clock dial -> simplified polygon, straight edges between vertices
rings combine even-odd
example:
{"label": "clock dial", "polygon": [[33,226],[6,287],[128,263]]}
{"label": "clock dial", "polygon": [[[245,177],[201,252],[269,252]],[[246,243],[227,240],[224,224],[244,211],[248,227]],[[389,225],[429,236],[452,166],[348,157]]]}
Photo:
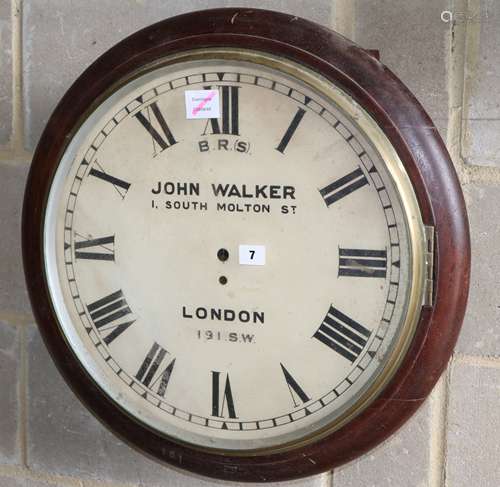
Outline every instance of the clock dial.
{"label": "clock dial", "polygon": [[[320,77],[294,65],[260,55],[222,54],[214,49],[212,56],[190,56],[138,74],[124,83],[98,105],[78,129],[63,156],[52,185],[45,218],[46,269],[55,308],[62,330],[80,362],[105,393],[137,420],[174,439],[203,447],[240,451],[284,447],[342,424],[377,395],[399,362],[412,335],[422,294],[422,225],[410,183],[388,142],[371,118],[341,90],[325,87]],[[185,103],[190,90],[203,94],[193,108]],[[186,110],[207,111],[206,118],[187,117]]]}

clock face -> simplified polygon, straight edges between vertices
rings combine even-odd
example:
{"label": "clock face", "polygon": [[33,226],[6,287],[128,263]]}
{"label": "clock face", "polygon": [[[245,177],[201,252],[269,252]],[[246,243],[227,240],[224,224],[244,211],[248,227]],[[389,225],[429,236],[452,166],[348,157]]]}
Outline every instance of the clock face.
{"label": "clock face", "polygon": [[203,447],[240,452],[286,448],[337,428],[361,411],[382,389],[397,368],[412,337],[422,301],[423,283],[422,223],[410,182],[395,152],[371,118],[343,92],[298,65],[262,54],[215,50],[178,57],[130,77],[93,107],[65,150],[51,188],[45,216],[44,251],[48,284],[60,327],[75,355],[104,393],[132,417],[174,440]]}

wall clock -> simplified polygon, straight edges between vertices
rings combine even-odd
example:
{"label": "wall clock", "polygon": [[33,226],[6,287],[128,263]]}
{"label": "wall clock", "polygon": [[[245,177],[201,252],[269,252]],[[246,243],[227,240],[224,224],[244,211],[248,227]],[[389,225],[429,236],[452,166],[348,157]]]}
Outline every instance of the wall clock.
{"label": "wall clock", "polygon": [[221,9],[191,13],[160,22],[126,39],[98,59],[67,92],[50,119],[37,148],[27,186],[23,218],[23,244],[27,282],[37,322],[60,372],[85,405],[118,436],[156,459],[197,473],[230,480],[275,481],[315,474],[355,458],[393,433],[423,402],[446,365],[462,322],[469,280],[469,236],[464,204],[453,166],[434,125],[406,87],[371,54],[324,27],[295,17],[262,10]]}

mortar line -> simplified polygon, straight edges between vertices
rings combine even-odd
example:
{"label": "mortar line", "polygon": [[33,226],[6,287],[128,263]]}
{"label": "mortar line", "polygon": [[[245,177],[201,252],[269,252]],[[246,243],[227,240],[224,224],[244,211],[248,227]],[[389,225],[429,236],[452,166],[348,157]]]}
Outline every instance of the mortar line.
{"label": "mortar line", "polygon": [[500,356],[476,356],[468,354],[460,353],[455,353],[453,357],[453,361],[460,364],[478,367],[500,368]]}
{"label": "mortar line", "polygon": [[325,482],[323,483],[327,486],[325,487],[333,487],[334,485],[333,474],[333,470],[330,470],[324,474],[325,478]]}
{"label": "mortar line", "polygon": [[445,485],[446,467],[446,451],[447,445],[446,439],[447,421],[448,399],[448,368],[432,391],[430,411],[430,424],[431,428],[430,437],[429,460],[430,469],[429,470],[429,487],[442,487]]}
{"label": "mortar line", "polygon": [[[469,101],[471,96],[472,86],[477,76],[477,67],[479,56],[481,22],[471,22],[465,22],[464,60],[463,93],[462,103],[463,107],[461,117],[461,134],[459,150],[461,160],[467,165],[465,156],[466,148],[470,143],[469,130],[468,132],[469,124]],[[480,18],[481,4],[481,0],[467,0],[465,7],[475,18]]]}
{"label": "mortar line", "polygon": [[33,315],[22,313],[18,313],[14,311],[5,310],[0,312],[0,322],[9,326],[16,327],[24,327],[35,322]]}
{"label": "mortar line", "polygon": [[142,487],[145,485],[141,482],[132,484],[126,483],[121,483],[102,481],[98,481],[90,479],[81,479],[81,487]]}
{"label": "mortar line", "polygon": [[[451,26],[449,42],[450,42],[446,58],[448,78],[448,112],[447,145],[448,149],[461,183],[466,185],[468,173],[464,160],[463,160],[461,147],[462,143],[463,116],[465,65],[466,33],[466,24],[453,22]],[[457,0],[455,7],[465,11],[467,7],[467,0]]]}
{"label": "mortar line", "polygon": [[24,148],[21,152],[8,148],[2,147],[0,150],[0,162],[6,164],[15,166],[24,164],[28,165],[32,159],[34,153],[24,150]]}
{"label": "mortar line", "polygon": [[12,139],[11,143],[12,149],[12,153],[14,161],[26,159],[26,152],[24,149],[24,130],[23,107],[23,65],[22,36],[23,0],[12,0],[11,7],[12,37],[12,84],[13,95],[12,124]]}
{"label": "mortar line", "polygon": [[89,480],[82,479],[81,487],[143,487],[144,483],[134,484],[112,483],[99,481]]}
{"label": "mortar line", "polygon": [[66,487],[81,487],[81,483],[78,479],[78,483],[74,480],[68,477],[56,476],[40,473],[36,473],[24,467],[18,466],[2,465],[0,468],[0,475],[7,478],[28,480],[39,481],[60,486],[64,485]]}
{"label": "mortar line", "polygon": [[20,379],[18,385],[19,411],[19,427],[18,425],[19,442],[21,454],[21,464],[28,468],[28,399],[27,395],[28,383],[28,374],[27,331],[25,327],[21,327],[20,330],[21,345],[20,350]]}
{"label": "mortar line", "polygon": [[467,173],[467,184],[479,184],[492,186],[496,186],[500,185],[500,168],[487,166],[466,165],[465,169]]}
{"label": "mortar line", "polygon": [[[14,479],[30,480],[44,482],[59,487],[82,487],[82,480],[72,477],[60,475],[52,475],[42,472],[35,472],[25,467],[21,467],[16,465],[0,465],[0,475]],[[109,487],[105,484],[102,484],[102,487]]]}
{"label": "mortar line", "polygon": [[349,39],[354,41],[354,37],[355,31],[354,27],[355,23],[355,10],[354,6],[355,2],[352,0],[332,0],[332,6],[333,14],[330,23],[332,28],[337,32]]}
{"label": "mortar line", "polygon": [[36,472],[25,467],[13,465],[0,465],[0,476],[15,479],[32,480],[46,483],[60,487],[137,487],[137,484],[88,479],[81,478],[68,475],[51,474],[40,471]]}

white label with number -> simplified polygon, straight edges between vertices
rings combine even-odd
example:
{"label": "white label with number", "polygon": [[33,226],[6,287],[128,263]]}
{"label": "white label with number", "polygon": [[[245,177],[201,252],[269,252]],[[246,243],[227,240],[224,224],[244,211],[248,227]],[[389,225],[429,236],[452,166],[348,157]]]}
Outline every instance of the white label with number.
{"label": "white label with number", "polygon": [[239,263],[242,265],[265,265],[266,261],[266,250],[265,246],[261,245],[239,245]]}

